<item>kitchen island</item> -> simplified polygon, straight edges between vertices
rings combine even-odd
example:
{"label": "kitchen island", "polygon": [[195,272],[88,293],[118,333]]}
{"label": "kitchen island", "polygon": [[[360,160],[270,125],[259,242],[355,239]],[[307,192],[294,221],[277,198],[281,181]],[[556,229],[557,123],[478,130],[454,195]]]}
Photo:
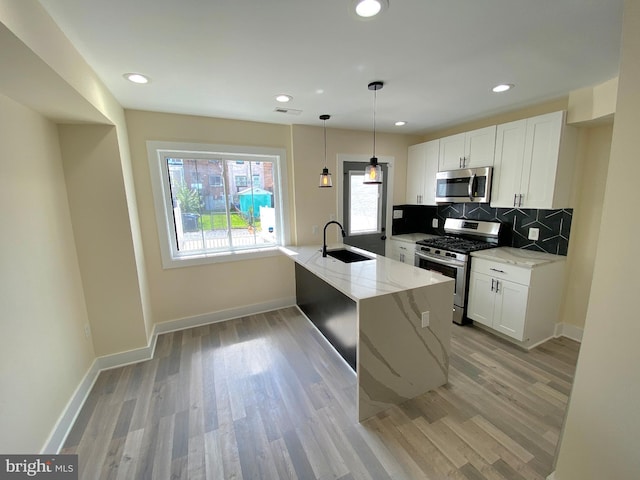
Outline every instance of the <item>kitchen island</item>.
{"label": "kitchen island", "polygon": [[339,246],[371,258],[349,264],[331,257],[323,257],[319,246],[288,247],[280,249],[296,263],[296,294],[298,306],[329,340],[355,371],[357,376],[357,416],[361,421],[393,405],[397,405],[446,383],[448,379],[454,281],[438,273],[418,268],[353,247]]}

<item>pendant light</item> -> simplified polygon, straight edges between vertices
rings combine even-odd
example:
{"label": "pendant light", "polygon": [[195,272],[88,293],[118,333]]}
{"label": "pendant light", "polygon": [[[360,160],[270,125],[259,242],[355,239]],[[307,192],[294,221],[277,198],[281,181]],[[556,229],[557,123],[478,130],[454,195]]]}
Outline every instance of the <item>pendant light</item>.
{"label": "pendant light", "polygon": [[323,121],[324,125],[324,155],[325,165],[320,176],[319,185],[320,188],[327,188],[332,187],[332,180],[331,175],[327,167],[327,153],[326,130],[326,120],[330,119],[330,115],[324,114],[319,117]]}
{"label": "pendant light", "polygon": [[379,81],[368,83],[368,89],[374,91],[373,127],[373,155],[370,160],[370,164],[365,168],[364,184],[382,184],[382,170],[375,155],[376,139],[376,107],[377,91],[383,88],[383,82]]}

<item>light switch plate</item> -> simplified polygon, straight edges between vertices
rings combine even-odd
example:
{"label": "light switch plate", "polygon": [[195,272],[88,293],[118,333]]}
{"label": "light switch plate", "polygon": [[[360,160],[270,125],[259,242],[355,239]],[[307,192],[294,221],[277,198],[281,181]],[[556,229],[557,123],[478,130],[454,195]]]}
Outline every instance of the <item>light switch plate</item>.
{"label": "light switch plate", "polygon": [[430,318],[430,312],[428,311],[422,313],[421,320],[422,324],[422,328],[425,328],[429,326]]}
{"label": "light switch plate", "polygon": [[438,220],[437,218],[433,218],[432,221],[432,227],[434,228],[438,228]]}
{"label": "light switch plate", "polygon": [[529,232],[528,237],[529,240],[533,240],[535,241],[539,239],[539,228],[529,228]]}

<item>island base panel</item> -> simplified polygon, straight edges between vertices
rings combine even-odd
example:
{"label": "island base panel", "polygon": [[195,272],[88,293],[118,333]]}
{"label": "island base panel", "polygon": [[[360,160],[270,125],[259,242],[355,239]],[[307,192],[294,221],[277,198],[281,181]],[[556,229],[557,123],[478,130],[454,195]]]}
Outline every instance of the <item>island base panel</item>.
{"label": "island base panel", "polygon": [[357,319],[357,313],[356,302],[319,278],[297,263],[295,267],[296,289],[296,302],[299,307],[349,365],[356,371]]}

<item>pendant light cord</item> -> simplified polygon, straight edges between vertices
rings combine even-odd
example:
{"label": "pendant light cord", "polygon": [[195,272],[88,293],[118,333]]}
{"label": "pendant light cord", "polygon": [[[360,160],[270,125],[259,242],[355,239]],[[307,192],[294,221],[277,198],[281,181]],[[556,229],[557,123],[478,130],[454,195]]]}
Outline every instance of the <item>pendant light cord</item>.
{"label": "pendant light cord", "polygon": [[326,168],[327,160],[327,150],[326,131],[326,120],[323,120],[324,130],[324,158],[325,162],[324,163]]}
{"label": "pendant light cord", "polygon": [[373,157],[377,156],[376,155],[375,153],[376,145],[376,109],[377,91],[377,87],[374,91],[374,101],[373,122]]}

